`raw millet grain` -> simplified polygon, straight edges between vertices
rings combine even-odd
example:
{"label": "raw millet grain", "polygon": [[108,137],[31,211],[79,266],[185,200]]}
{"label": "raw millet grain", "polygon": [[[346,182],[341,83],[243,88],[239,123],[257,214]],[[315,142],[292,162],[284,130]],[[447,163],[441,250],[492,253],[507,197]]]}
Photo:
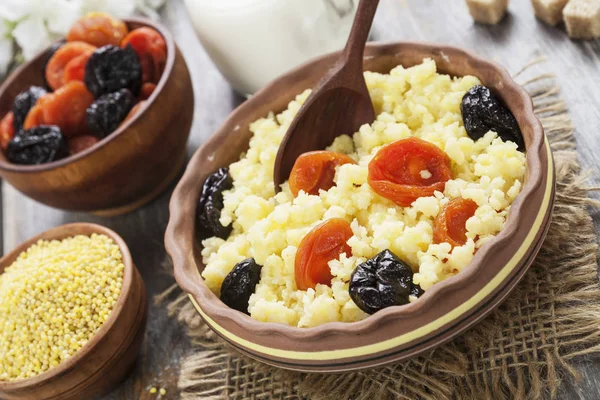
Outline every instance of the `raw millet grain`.
{"label": "raw millet grain", "polygon": [[77,352],[96,332],[108,318],[120,294],[123,281],[124,265],[119,247],[107,236],[94,234],[90,236],[77,236],[59,241],[40,241],[23,252],[0,276],[0,380],[16,380],[35,376],[59,364]]}

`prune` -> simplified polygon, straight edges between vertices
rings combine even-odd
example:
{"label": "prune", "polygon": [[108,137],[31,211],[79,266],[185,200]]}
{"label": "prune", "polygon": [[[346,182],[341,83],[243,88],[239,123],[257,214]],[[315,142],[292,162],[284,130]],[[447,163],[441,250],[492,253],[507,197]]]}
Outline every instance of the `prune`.
{"label": "prune", "polygon": [[220,222],[221,211],[223,207],[223,191],[231,189],[233,185],[233,181],[228,171],[228,168],[221,168],[207,177],[203,187],[197,210],[198,235],[200,239],[205,239],[214,236],[226,239],[230,234],[232,230],[232,225],[223,226]]}
{"label": "prune", "polygon": [[117,129],[121,123],[126,117],[137,101],[130,91],[125,88],[116,92],[107,94],[100,97],[87,108],[86,115],[87,125],[91,132],[101,137],[105,137]]}
{"label": "prune", "polygon": [[94,95],[97,98],[105,94],[115,92],[121,89],[129,89],[136,97],[139,93],[142,82],[142,71],[138,55],[136,53],[130,45],[122,49],[111,45],[107,45],[96,50],[89,59],[86,66],[84,81],[87,87]]}
{"label": "prune", "polygon": [[250,296],[254,293],[256,284],[259,283],[262,266],[258,265],[253,258],[249,258],[238,263],[235,266],[224,279],[221,288],[220,299],[229,307],[242,312],[248,315],[248,304]]}
{"label": "prune", "polygon": [[64,158],[69,155],[69,151],[66,139],[59,128],[55,126],[40,126],[23,131],[14,137],[12,141],[8,143],[7,154],[8,160],[14,164],[29,165],[43,164]]}
{"label": "prune", "polygon": [[417,284],[413,284],[412,288],[411,289],[410,295],[417,297],[419,297],[423,295],[425,293],[423,289]]}
{"label": "prune", "polygon": [[360,309],[369,314],[374,313],[389,306],[408,304],[410,295],[420,296],[423,290],[412,282],[413,274],[412,269],[390,251],[386,249],[360,265],[353,271],[349,285],[349,292],[352,299]]}
{"label": "prune", "polygon": [[511,141],[517,144],[520,151],[525,149],[522,133],[514,116],[501,100],[494,95],[487,87],[480,85],[476,85],[466,92],[462,100],[461,109],[465,128],[470,138],[474,140],[478,140],[491,130],[496,132],[504,141]]}
{"label": "prune", "polygon": [[296,198],[301,189],[309,195],[318,195],[321,189],[326,191],[335,185],[334,179],[337,166],[350,163],[355,164],[357,163],[348,155],[331,151],[312,151],[300,155],[296,160],[291,172],[289,179],[289,186],[292,193]]}
{"label": "prune", "polygon": [[122,41],[121,46],[131,45],[138,55],[142,66],[142,78],[144,82],[149,82],[158,83],[165,67],[167,55],[167,47],[164,38],[154,29],[146,27],[141,27],[130,32]]}
{"label": "prune", "polygon": [[106,13],[100,12],[90,12],[75,22],[70,29],[67,35],[67,41],[81,41],[89,43],[95,46],[113,45],[118,46],[128,32],[128,28],[124,22]]}
{"label": "prune", "polygon": [[96,50],[96,47],[84,42],[68,42],[57,50],[48,62],[45,72],[46,81],[53,90],[57,90],[65,84],[64,77],[65,68],[70,61],[83,55],[88,55],[92,53]]}
{"label": "prune", "polygon": [[[369,163],[368,168],[368,183],[377,194],[390,200],[402,207],[409,207],[417,198],[433,196],[435,191],[443,192],[447,181],[453,178],[450,159],[447,154],[434,144],[416,137],[411,137],[393,142],[380,149]],[[423,174],[424,170],[428,174]]]}
{"label": "prune", "polygon": [[38,86],[31,86],[30,88],[22,92],[15,97],[12,109],[14,116],[13,124],[15,132],[19,132],[23,127],[27,115],[41,97],[47,93],[46,90]]}
{"label": "prune", "polygon": [[49,61],[59,48],[63,46],[66,42],[64,38],[53,43],[46,51],[44,55],[44,63],[42,71],[42,76],[44,77],[44,81],[46,86],[46,88],[51,89],[50,86],[46,80],[45,76],[47,67]]}

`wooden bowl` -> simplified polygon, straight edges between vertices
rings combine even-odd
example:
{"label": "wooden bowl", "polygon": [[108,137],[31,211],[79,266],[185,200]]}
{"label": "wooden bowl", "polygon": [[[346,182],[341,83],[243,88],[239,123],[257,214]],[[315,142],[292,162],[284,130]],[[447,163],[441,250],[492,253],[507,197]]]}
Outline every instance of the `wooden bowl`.
{"label": "wooden bowl", "polygon": [[128,247],[121,237],[112,230],[98,225],[86,223],[75,223],[54,228],[28,240],[0,259],[0,273],[16,259],[21,253],[39,240],[59,240],[78,235],[102,234],[111,238],[119,247],[123,257],[124,271],[123,285],[118,299],[107,321],[102,325],[93,338],[71,357],[60,364],[34,377],[15,381],[0,381],[0,399],[15,399],[47,400],[45,399],[76,400],[90,398],[106,393],[122,381],[134,365],[144,336],[147,313],[146,295],[144,283],[131,257]]}
{"label": "wooden bowl", "polygon": [[[58,161],[41,165],[26,166],[9,163],[4,155],[0,153],[0,176],[25,195],[50,206],[70,210],[93,212],[104,215],[114,215],[129,212],[143,205],[159,195],[175,179],[185,163],[187,142],[193,117],[194,103],[193,90],[190,75],[184,59],[168,30],[161,25],[144,19],[127,19],[129,29],[148,26],[160,32],[167,44],[167,60],[165,70],[154,92],[136,116],[94,146],[80,153]],[[0,88],[0,117],[11,110],[14,97],[32,85],[44,86],[42,73],[45,57],[43,53],[16,70]]]}
{"label": "wooden bowl", "polygon": [[209,326],[234,347],[253,358],[283,368],[304,371],[337,372],[371,367],[408,358],[446,342],[482,318],[502,301],[523,275],[533,260],[547,231],[554,194],[555,182],[552,155],[541,124],[534,114],[531,98],[524,89],[517,85],[502,67],[455,47],[418,43],[367,44],[364,61],[364,70],[386,73],[399,64],[406,67],[421,63],[427,57],[434,59],[440,72],[456,76],[476,75],[503,99],[515,115],[524,136],[527,152],[527,171],[522,191],[512,206],[505,227],[496,238],[478,251],[470,265],[457,275],[433,286],[417,301],[408,305],[389,307],[359,322],[347,323],[335,322],[307,329],[257,321],[242,313],[227,307],[207,288],[200,274],[203,269],[200,244],[195,238],[195,212],[203,183],[208,174],[239,159],[240,153],[246,150],[251,133],[248,124],[271,111],[282,111],[296,94],[315,85],[336,59],[339,54],[330,54],[312,61],[279,78],[235,110],[211,139],[195,153],[173,195],[170,206],[171,216],[165,238],[167,250],[173,259],[176,281],[187,292],[198,311]]}

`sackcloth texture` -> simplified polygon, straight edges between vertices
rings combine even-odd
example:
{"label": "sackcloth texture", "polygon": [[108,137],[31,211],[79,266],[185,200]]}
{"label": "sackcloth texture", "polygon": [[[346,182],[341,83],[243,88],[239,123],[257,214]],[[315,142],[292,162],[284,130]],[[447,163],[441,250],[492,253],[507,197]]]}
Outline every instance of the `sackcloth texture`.
{"label": "sackcloth texture", "polygon": [[351,399],[355,400],[404,399],[533,399],[557,398],[560,384],[575,382],[580,377],[572,362],[578,357],[600,351],[600,291],[597,272],[597,242],[590,210],[599,205],[587,197],[585,174],[581,173],[576,153],[571,121],[552,74],[542,72],[544,59],[540,56],[512,75],[528,90],[534,101],[536,113],[542,122],[554,153],[557,178],[557,195],[548,235],[534,263],[516,288],[501,305],[482,321],[452,341],[416,358],[382,367],[344,374],[325,374],[293,372],[271,367],[246,357],[235,351],[207,327],[185,294],[175,285],[154,300],[167,304],[170,315],[186,326],[194,348],[182,362],[178,384],[181,399]]}

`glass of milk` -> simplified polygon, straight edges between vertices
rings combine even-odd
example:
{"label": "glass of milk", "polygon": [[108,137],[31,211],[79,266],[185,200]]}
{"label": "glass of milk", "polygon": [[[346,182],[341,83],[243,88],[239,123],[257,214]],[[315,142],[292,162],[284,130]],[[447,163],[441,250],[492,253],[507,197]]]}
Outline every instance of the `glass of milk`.
{"label": "glass of milk", "polygon": [[201,42],[215,64],[234,88],[243,94],[250,95],[278,76],[312,58],[324,54],[343,48],[348,37],[359,0],[184,0]]}

